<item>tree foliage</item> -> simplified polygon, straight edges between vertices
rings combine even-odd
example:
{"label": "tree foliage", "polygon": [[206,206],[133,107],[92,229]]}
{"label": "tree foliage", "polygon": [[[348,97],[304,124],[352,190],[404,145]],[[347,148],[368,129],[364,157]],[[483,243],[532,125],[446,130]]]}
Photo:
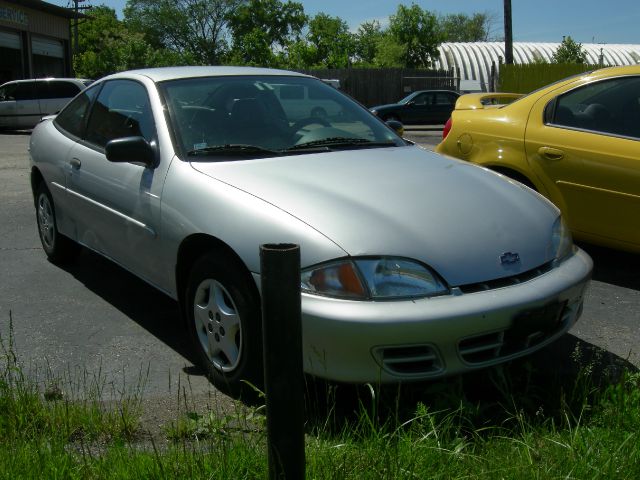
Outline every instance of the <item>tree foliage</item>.
{"label": "tree foliage", "polygon": [[553,55],[553,63],[574,63],[581,64],[586,63],[587,57],[586,53],[583,49],[582,44],[574,41],[570,36],[566,36],[563,40],[556,51]]}
{"label": "tree foliage", "polygon": [[228,49],[227,36],[228,17],[243,3],[243,0],[128,0],[124,12],[125,25],[130,29],[143,34],[154,47],[169,49],[199,64],[216,64],[221,62]]}
{"label": "tree foliage", "polygon": [[302,4],[291,1],[284,3],[279,0],[248,0],[228,15],[229,26],[232,38],[232,50],[231,57],[232,63],[267,66],[280,66],[283,62],[284,52],[289,45],[299,39],[301,32],[307,21]]}
{"label": "tree foliage", "polygon": [[428,68],[439,55],[438,46],[442,41],[442,34],[439,28],[436,16],[432,13],[415,4],[410,7],[399,5],[395,14],[390,16],[389,31],[397,43],[405,47],[404,65],[408,67],[419,67]]}
{"label": "tree foliage", "polygon": [[108,74],[124,70],[152,66],[175,65],[188,61],[169,51],[154,48],[141,33],[129,31],[117,18],[114,10],[105,6],[93,7],[88,13],[87,17],[79,26],[79,49],[74,58],[74,70],[77,76],[96,79]]}
{"label": "tree foliage", "polygon": [[325,68],[344,68],[349,66],[355,53],[355,44],[354,37],[349,30],[347,23],[338,17],[332,17],[323,13],[319,13],[310,20],[307,38],[310,53],[309,58],[313,66]]}
{"label": "tree foliage", "polygon": [[77,73],[94,78],[127,68],[183,64],[229,64],[302,69],[313,67],[334,68],[357,66],[429,68],[438,56],[438,45],[444,41],[481,41],[489,39],[493,18],[489,13],[461,14],[439,16],[414,4],[408,6],[400,4],[390,17],[388,26],[384,28],[378,20],[363,22],[353,34],[345,20],[322,13],[310,17],[305,14],[302,2],[291,0],[127,0],[123,21],[119,21],[111,8],[101,6],[88,11],[89,19],[80,26],[80,49],[73,62]]}
{"label": "tree foliage", "polygon": [[376,52],[374,59],[374,65],[379,68],[401,68],[406,66],[405,62],[407,55],[407,45],[399,43],[391,33],[387,32],[378,40]]}
{"label": "tree foliage", "polygon": [[448,42],[476,42],[489,40],[493,21],[493,17],[488,13],[476,13],[471,16],[461,13],[439,17],[438,21],[442,36],[443,41]]}
{"label": "tree foliage", "polygon": [[381,41],[385,35],[379,21],[375,20],[369,22],[365,22],[360,25],[357,32],[354,37],[354,44],[356,60],[364,64],[370,65],[374,63],[378,50]]}

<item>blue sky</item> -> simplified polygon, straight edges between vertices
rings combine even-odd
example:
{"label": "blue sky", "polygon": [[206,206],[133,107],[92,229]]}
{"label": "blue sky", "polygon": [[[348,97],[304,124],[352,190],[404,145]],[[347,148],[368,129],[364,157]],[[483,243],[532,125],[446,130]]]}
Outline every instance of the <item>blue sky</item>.
{"label": "blue sky", "polygon": [[[545,42],[560,42],[563,35],[569,35],[580,43],[640,43],[640,0],[512,0],[514,41]],[[321,12],[344,19],[354,31],[364,21],[376,19],[384,23],[390,14],[394,13],[399,3],[407,5],[415,3],[425,9],[441,14],[487,12],[495,17],[494,27],[496,34],[501,34],[503,27],[502,13],[503,7],[503,0],[455,0],[435,1],[419,0],[399,2],[387,0],[302,0],[305,11],[309,16]],[[98,5],[103,4],[115,9],[120,17],[127,0],[89,0],[85,4]],[[63,6],[70,4],[70,0],[46,0],[52,3]]]}

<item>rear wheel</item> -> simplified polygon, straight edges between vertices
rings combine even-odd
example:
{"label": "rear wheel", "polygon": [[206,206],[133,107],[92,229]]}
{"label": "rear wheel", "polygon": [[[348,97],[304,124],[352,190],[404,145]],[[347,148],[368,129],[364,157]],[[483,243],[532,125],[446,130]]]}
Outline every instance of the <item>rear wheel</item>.
{"label": "rear wheel", "polygon": [[525,176],[515,171],[509,169],[503,168],[494,168],[493,170],[509,178],[517,181],[530,188],[535,191],[537,191],[537,189],[533,183]]}
{"label": "rear wheel", "polygon": [[42,182],[37,186],[35,199],[36,215],[39,235],[42,246],[49,260],[55,263],[64,263],[74,260],[81,248],[77,243],[65,236],[59,233],[57,226],[55,210],[52,197],[44,182]]}
{"label": "rear wheel", "polygon": [[262,334],[259,301],[255,287],[246,273],[239,265],[213,254],[207,254],[195,262],[188,279],[185,298],[185,314],[191,339],[201,364],[216,387],[234,396],[242,396],[249,399],[255,396],[254,387],[261,389],[263,381],[262,358]]}

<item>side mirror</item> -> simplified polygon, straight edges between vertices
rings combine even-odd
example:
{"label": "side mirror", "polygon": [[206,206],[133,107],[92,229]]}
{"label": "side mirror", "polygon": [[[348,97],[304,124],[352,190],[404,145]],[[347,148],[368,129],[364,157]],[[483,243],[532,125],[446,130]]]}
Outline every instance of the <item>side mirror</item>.
{"label": "side mirror", "polygon": [[403,124],[399,121],[395,120],[389,120],[385,123],[391,128],[401,137],[404,135],[404,128]]}
{"label": "side mirror", "polygon": [[154,169],[157,165],[155,149],[141,136],[128,137],[118,138],[110,141],[106,144],[105,149],[106,158],[110,161],[116,163],[139,163]]}
{"label": "side mirror", "polygon": [[407,102],[406,105],[409,106],[414,106],[415,104],[415,100],[411,100]]}

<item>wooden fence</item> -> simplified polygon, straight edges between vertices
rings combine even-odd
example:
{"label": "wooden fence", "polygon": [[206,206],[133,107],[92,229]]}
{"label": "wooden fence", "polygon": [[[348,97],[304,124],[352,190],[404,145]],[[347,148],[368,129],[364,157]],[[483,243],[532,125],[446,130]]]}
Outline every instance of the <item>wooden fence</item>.
{"label": "wooden fence", "polygon": [[413,91],[425,89],[438,89],[459,90],[459,79],[454,76],[453,71],[441,70],[407,69],[389,69],[349,68],[347,69],[324,69],[300,70],[304,73],[325,79],[340,79],[340,89],[368,107],[396,102]]}
{"label": "wooden fence", "polygon": [[516,64],[512,65],[500,65],[499,76],[499,85],[496,86],[496,91],[515,93],[529,93],[536,89],[567,77],[573,75],[600,68],[602,66],[582,64]]}

